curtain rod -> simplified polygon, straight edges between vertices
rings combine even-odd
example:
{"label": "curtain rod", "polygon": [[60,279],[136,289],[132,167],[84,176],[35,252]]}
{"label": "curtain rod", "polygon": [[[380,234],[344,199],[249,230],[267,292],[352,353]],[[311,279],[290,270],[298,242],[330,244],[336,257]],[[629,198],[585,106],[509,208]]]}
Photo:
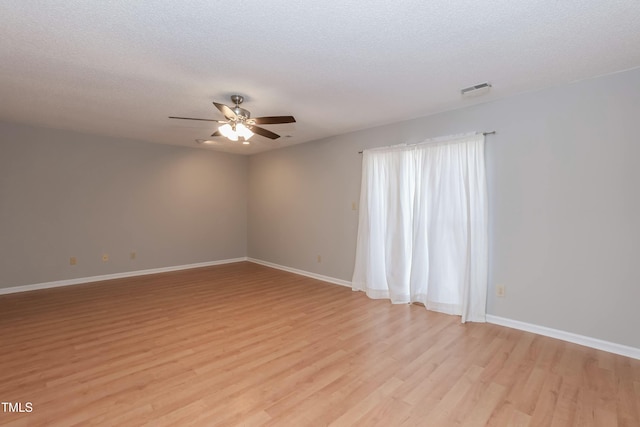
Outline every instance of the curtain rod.
{"label": "curtain rod", "polygon": [[[496,134],[496,131],[491,131],[487,132],[484,132],[482,133],[484,136]],[[363,152],[364,151],[359,151],[358,154],[362,154]]]}

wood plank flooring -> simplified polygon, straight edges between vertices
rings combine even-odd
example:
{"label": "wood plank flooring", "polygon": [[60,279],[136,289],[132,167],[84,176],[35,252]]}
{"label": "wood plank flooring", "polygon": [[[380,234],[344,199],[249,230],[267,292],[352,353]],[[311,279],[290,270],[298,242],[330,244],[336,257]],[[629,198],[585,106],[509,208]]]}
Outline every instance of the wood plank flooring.
{"label": "wood plank flooring", "polygon": [[0,402],[33,402],[31,413],[0,412],[0,426],[153,425],[237,426],[241,425],[316,426],[640,426],[640,361],[490,324],[459,324],[459,318],[426,311],[422,306],[393,305],[335,285],[245,262],[233,264],[10,295],[0,296]]}

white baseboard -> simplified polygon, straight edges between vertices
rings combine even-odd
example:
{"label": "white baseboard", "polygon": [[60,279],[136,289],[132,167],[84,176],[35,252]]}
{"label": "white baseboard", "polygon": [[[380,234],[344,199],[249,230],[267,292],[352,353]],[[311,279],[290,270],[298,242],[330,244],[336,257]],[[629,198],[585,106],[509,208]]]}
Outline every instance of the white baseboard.
{"label": "white baseboard", "polygon": [[640,360],[640,349],[581,335],[515,320],[487,314],[486,319],[488,323],[504,326],[558,339],[596,349]]}
{"label": "white baseboard", "polygon": [[6,288],[0,288],[0,295],[43,289],[61,287],[107,280],[130,277],[153,274],[182,270],[225,264],[238,262],[247,261],[247,256],[238,258],[197,263],[184,265],[164,267],[144,270],[140,270],[96,276],[85,277],[79,278],[40,283]]}
{"label": "white baseboard", "polygon": [[351,282],[344,280],[309,272],[285,266],[280,265],[273,263],[261,260],[252,258],[248,258],[247,260],[254,263],[285,271],[308,277],[316,279],[330,283],[352,288]]}

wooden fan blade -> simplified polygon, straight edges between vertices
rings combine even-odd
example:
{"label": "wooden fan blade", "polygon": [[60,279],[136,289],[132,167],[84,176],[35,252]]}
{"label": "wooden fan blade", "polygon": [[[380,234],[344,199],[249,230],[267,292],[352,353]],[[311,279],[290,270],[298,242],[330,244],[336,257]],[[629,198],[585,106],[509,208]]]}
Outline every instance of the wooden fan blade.
{"label": "wooden fan blade", "polygon": [[249,129],[253,132],[259,135],[272,139],[276,139],[280,137],[280,135],[274,133],[266,129],[256,126],[249,126]]}
{"label": "wooden fan blade", "polygon": [[292,123],[297,122],[293,116],[270,116],[268,117],[260,117],[252,119],[253,123],[258,124],[275,124]]}
{"label": "wooden fan blade", "polygon": [[214,102],[213,103],[216,107],[226,118],[230,120],[234,120],[238,118],[236,114],[232,109],[225,105]]}
{"label": "wooden fan blade", "polygon": [[211,119],[193,118],[183,117],[179,117],[169,116],[170,119],[178,119],[191,120],[204,121],[208,121],[222,123],[227,123],[224,121]]}
{"label": "wooden fan blade", "polygon": [[217,129],[211,136],[212,137],[223,136]]}

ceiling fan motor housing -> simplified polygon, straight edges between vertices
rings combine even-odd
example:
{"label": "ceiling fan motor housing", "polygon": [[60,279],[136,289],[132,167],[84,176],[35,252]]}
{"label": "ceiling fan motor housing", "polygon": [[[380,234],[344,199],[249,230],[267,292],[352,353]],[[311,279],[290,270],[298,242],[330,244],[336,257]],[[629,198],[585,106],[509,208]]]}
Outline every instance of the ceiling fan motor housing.
{"label": "ceiling fan motor housing", "polygon": [[249,111],[238,106],[237,106],[233,108],[232,109],[236,115],[237,115],[240,120],[245,120],[250,118],[250,113]]}

